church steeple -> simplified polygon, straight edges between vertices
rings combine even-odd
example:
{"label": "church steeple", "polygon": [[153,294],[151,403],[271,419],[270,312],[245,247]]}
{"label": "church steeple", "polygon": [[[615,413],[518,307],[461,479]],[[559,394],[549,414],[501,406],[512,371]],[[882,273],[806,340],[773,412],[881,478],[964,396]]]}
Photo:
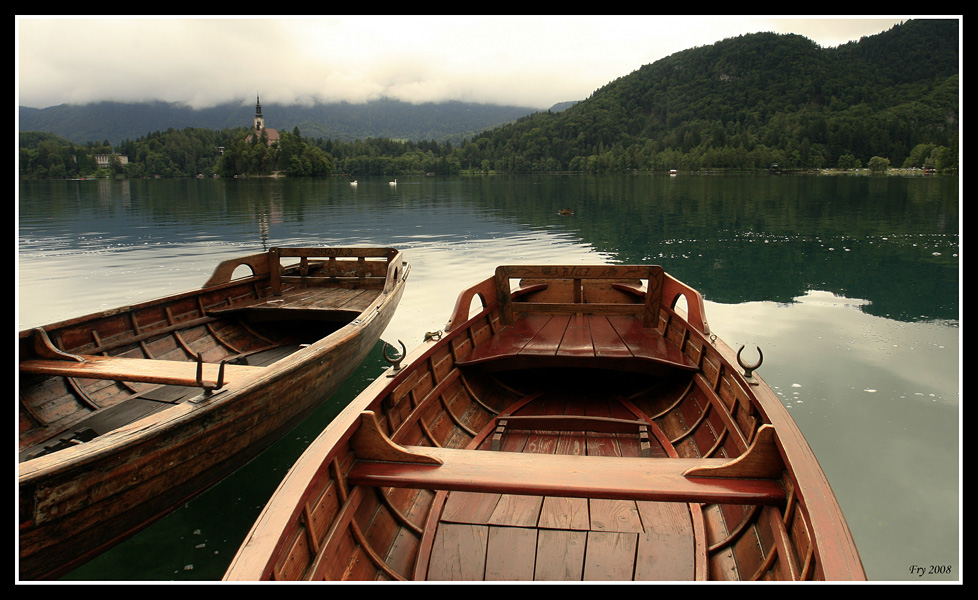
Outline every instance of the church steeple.
{"label": "church steeple", "polygon": [[264,120],[262,114],[260,100],[260,96],[256,95],[256,112],[254,122],[254,128],[256,133],[260,133],[264,126]]}
{"label": "church steeple", "polygon": [[278,131],[272,128],[266,128],[260,100],[260,95],[256,95],[256,108],[252,132],[248,134],[246,140],[253,141],[259,139],[264,136],[268,145],[271,146],[279,141],[280,137]]}

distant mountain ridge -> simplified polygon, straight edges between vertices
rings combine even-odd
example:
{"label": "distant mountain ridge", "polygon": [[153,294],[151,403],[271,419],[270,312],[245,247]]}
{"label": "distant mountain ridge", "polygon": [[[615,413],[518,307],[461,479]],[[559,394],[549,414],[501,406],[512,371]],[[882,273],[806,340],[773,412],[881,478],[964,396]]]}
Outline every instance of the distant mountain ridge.
{"label": "distant mountain ridge", "polygon": [[[349,142],[370,137],[376,137],[415,141],[429,140],[458,142],[481,131],[511,122],[538,111],[529,107],[457,102],[414,104],[391,99],[381,99],[362,104],[336,103],[309,106],[262,103],[267,127],[290,132],[297,126],[304,137],[330,139]],[[136,139],[151,132],[192,127],[217,130],[251,126],[256,106],[228,103],[205,109],[195,109],[176,103],[154,102],[142,103],[100,102],[83,105],[61,105],[40,109],[20,106],[19,131],[41,131],[53,133],[77,144],[107,140],[114,145],[128,139]]]}
{"label": "distant mountain ridge", "polygon": [[[298,126],[303,138],[334,158],[337,172],[367,176],[425,172],[540,173],[572,172],[601,173],[718,170],[799,170],[896,166],[957,171],[960,136],[959,21],[951,19],[919,19],[905,22],[879,34],[833,48],[823,48],[799,34],[751,33],[675,53],[613,80],[580,102],[559,104],[544,112],[518,108],[504,115],[505,107],[456,103],[414,106],[390,100],[366,105],[328,105],[335,112],[271,105],[263,110],[267,125],[285,135]],[[163,123],[143,120],[115,151],[130,157],[127,171],[187,177],[215,167],[219,159],[214,148],[227,146],[246,132],[254,117],[254,107],[237,105],[200,111],[160,104],[161,111],[182,110],[180,119],[172,113]],[[65,150],[39,132],[50,132],[76,143],[108,141],[115,145],[120,136],[104,132],[58,133],[58,114],[74,127],[105,127],[135,120],[128,112],[144,112],[146,106],[103,103],[86,107],[54,107],[39,112],[50,118],[21,121],[22,174],[38,178],[80,172],[82,160],[65,160]],[[210,114],[214,122],[189,121]],[[93,154],[83,146],[68,153]],[[25,117],[40,117],[37,111],[23,110]]]}

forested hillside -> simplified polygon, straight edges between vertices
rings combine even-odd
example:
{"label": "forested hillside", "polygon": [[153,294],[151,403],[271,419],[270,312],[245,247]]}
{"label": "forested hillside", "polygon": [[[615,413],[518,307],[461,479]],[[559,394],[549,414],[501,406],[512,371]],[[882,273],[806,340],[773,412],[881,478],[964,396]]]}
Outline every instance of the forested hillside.
{"label": "forested hillside", "polygon": [[[782,169],[924,167],[942,171],[957,170],[959,129],[959,23],[955,20],[912,20],[881,33],[835,48],[822,48],[803,36],[764,33],[745,35],[678,52],[614,80],[565,110],[534,113],[497,128],[457,141],[401,141],[378,135],[350,140],[321,133],[326,125],[297,126],[272,148],[243,143],[249,128],[161,130],[118,144],[111,151],[129,156],[129,164],[111,166],[117,176],[170,176],[260,174],[277,171],[292,175],[348,174],[354,176],[474,172],[539,173],[571,171],[593,173],[678,170],[768,169],[774,163]],[[107,141],[80,146],[42,134],[21,134],[21,175],[25,177],[68,177],[91,174],[92,155],[109,150]]]}
{"label": "forested hillside", "polygon": [[469,156],[476,163],[462,161],[463,169],[487,160],[496,169],[519,171],[617,171],[633,169],[756,169],[779,163],[782,168],[814,168],[867,163],[876,155],[900,167],[919,144],[956,149],[959,123],[958,88],[958,25],[956,21],[910,21],[878,35],[828,50],[799,35],[751,34],[676,53],[607,84],[584,101],[559,114],[541,113],[521,119],[518,123],[475,136]]}

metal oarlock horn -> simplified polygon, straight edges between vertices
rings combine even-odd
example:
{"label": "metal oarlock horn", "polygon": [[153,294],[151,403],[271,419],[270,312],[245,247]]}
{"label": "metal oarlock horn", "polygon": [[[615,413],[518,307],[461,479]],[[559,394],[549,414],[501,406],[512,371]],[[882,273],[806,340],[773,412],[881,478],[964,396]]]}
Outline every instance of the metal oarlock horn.
{"label": "metal oarlock horn", "polygon": [[198,386],[203,388],[205,394],[209,394],[216,390],[220,390],[224,385],[225,361],[222,360],[219,366],[218,379],[214,385],[209,385],[203,381],[203,366],[204,362],[201,353],[197,353],[197,359],[196,382]]}
{"label": "metal oarlock horn", "polygon": [[393,366],[390,376],[402,369],[400,364],[406,355],[406,348],[404,344],[401,340],[397,340],[401,347],[401,351],[400,355],[392,357],[388,356],[387,352],[387,348],[392,346],[385,341],[385,344],[383,354],[385,360]]}
{"label": "metal oarlock horn", "polygon": [[744,364],[741,354],[745,347],[744,345],[741,345],[737,353],[737,360],[739,364],[744,370],[744,376],[747,381],[751,383],[755,383],[753,380],[753,371],[760,367],[763,361],[763,354],[760,348],[756,347],[759,357],[757,363],[753,365]]}

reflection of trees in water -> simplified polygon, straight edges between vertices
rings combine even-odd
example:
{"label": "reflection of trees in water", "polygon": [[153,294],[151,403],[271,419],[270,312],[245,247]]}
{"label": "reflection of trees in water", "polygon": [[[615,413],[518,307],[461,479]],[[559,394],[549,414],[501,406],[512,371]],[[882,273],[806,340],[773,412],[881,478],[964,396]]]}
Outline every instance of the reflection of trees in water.
{"label": "reflection of trees in water", "polygon": [[[713,301],[731,303],[759,300],[789,302],[813,289],[870,301],[862,309],[870,314],[908,321],[958,318],[958,181],[956,177],[782,176],[639,176],[516,179],[507,193],[486,197],[499,212],[519,215],[521,221],[546,226],[569,235],[622,263],[657,263]],[[557,212],[568,205],[576,211],[573,217],[558,219]]]}

